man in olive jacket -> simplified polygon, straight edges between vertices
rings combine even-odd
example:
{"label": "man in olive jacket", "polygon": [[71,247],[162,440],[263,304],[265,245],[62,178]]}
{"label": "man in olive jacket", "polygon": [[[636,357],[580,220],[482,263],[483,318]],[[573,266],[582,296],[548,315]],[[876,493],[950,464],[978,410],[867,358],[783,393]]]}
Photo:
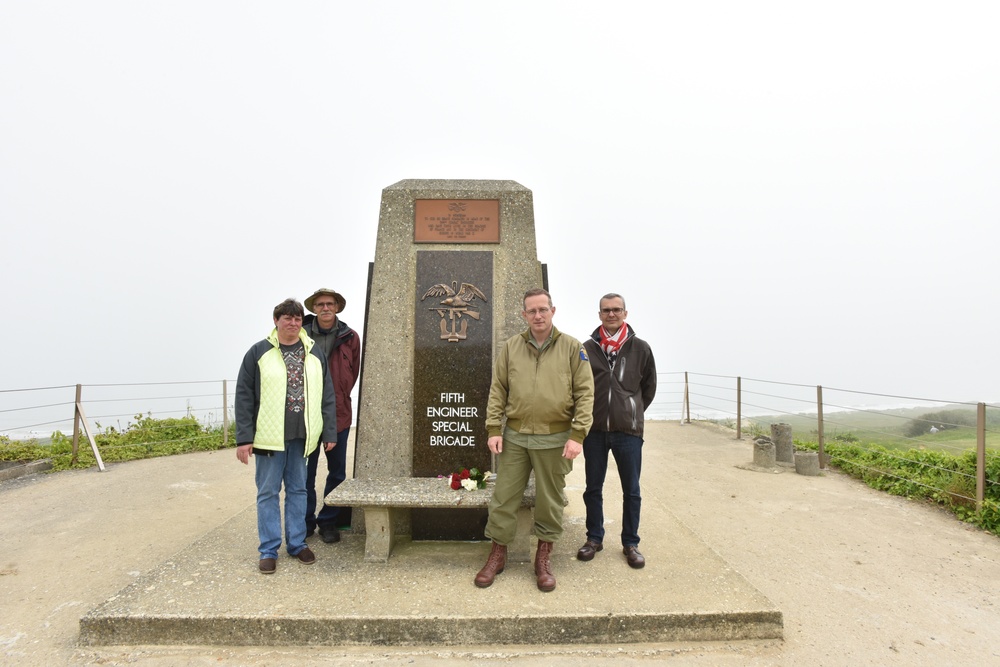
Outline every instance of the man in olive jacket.
{"label": "man in olive jacket", "polygon": [[589,561],[602,549],[604,536],[603,487],[607,470],[609,452],[613,454],[617,465],[623,493],[621,542],[626,560],[632,568],[644,568],[646,558],[638,551],[639,537],[638,532],[641,501],[639,478],[641,470],[644,420],[644,413],[655,397],[657,380],[654,357],[648,344],[637,337],[625,321],[628,314],[621,294],[609,293],[600,299],[598,315],[602,323],[585,342],[595,381],[594,424],[583,444],[586,476],[586,489],[583,496],[586,509],[587,539],[576,555],[579,560]]}
{"label": "man in olive jacket", "polygon": [[551,324],[555,309],[547,290],[533,289],[524,294],[522,315],[528,325],[528,330],[507,340],[499,351],[495,362],[487,410],[488,447],[498,458],[498,472],[485,533],[492,541],[492,548],[486,564],[474,579],[477,586],[488,587],[505,567],[507,547],[514,539],[517,521],[516,514],[532,471],[535,475],[536,495],[534,530],[538,543],[534,566],[538,589],[548,592],[557,586],[550,560],[552,545],[563,534],[563,494],[566,475],[572,470],[573,460],[582,452],[582,444],[591,426],[594,395],[593,375],[584,348],[578,340],[559,331]]}

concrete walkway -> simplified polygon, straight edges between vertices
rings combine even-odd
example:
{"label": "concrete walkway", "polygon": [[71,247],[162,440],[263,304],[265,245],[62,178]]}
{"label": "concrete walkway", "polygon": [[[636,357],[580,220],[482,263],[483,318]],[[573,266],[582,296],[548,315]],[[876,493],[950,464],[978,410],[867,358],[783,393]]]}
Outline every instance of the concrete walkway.
{"label": "concrete walkway", "polygon": [[[309,567],[283,556],[277,574],[267,578],[256,572],[253,469],[239,464],[230,450],[114,465],[105,474],[92,470],[32,476],[0,484],[4,553],[0,560],[0,654],[21,664],[127,665],[463,664],[469,661],[546,665],[643,663],[668,658],[678,665],[1000,664],[995,634],[1000,612],[994,601],[1000,576],[1000,541],[926,505],[884,496],[834,472],[821,477],[753,472],[736,467],[752,460],[752,444],[715,427],[659,422],[648,428],[643,486],[642,549],[649,562],[643,571],[630,570],[615,543],[620,496],[612,476],[606,492],[610,547],[586,564],[572,558],[583,537],[582,464],[570,479],[567,534],[553,559],[559,587],[550,595],[536,591],[530,565],[510,567],[489,590],[477,590],[470,581],[487,553],[485,544],[405,544],[387,565],[362,564],[360,536],[330,546],[311,539],[320,561]],[[664,635],[685,627],[720,632],[735,618],[773,630],[776,613],[782,618],[784,639],[739,640],[740,634]],[[372,633],[362,620],[375,609],[396,620],[379,640],[407,646],[329,646],[333,637],[348,644]],[[90,645],[80,642],[85,641],[132,641],[146,636],[171,645]],[[264,646],[225,646],[239,632],[269,640]],[[528,633],[491,644],[482,637],[504,638],[494,626],[515,618],[504,632]],[[545,618],[568,618],[569,635],[561,636]],[[428,627],[449,628],[433,643],[420,643]],[[602,614],[625,623],[613,638],[614,623],[595,623]],[[648,634],[636,619],[660,619]],[[121,637],[103,634],[120,620]],[[169,636],[157,634],[177,620]]]}
{"label": "concrete walkway", "polygon": [[650,502],[643,547],[659,565],[634,571],[627,566],[617,535],[594,563],[575,560],[575,551],[583,539],[582,474],[575,474],[567,495],[573,498],[568,538],[558,542],[553,556],[558,585],[549,595],[537,590],[532,563],[510,563],[489,589],[477,589],[471,582],[489,552],[488,542],[404,542],[396,547],[387,563],[364,562],[364,535],[351,535],[331,546],[314,537],[309,541],[319,561],[310,567],[283,553],[275,576],[261,576],[254,559],[257,543],[255,507],[250,507],[147,574],[84,617],[81,623],[81,641],[91,644],[371,645],[416,646],[612,643],[781,638],[781,615],[775,606],[673,516]]}

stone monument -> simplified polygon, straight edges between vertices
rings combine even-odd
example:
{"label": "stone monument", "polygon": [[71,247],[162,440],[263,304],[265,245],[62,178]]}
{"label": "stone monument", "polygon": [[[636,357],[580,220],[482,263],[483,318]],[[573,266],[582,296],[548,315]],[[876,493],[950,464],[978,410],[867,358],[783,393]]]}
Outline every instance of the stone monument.
{"label": "stone monument", "polygon": [[[492,469],[485,419],[494,352],[504,340],[524,329],[521,298],[526,290],[545,285],[543,266],[537,261],[532,192],[514,181],[470,180],[404,180],[383,189],[374,262],[370,268],[357,427],[354,478],[435,477],[468,468]],[[485,509],[414,509],[399,518],[394,531],[420,539],[481,539],[486,519]],[[354,530],[363,530],[363,517],[354,520]]]}

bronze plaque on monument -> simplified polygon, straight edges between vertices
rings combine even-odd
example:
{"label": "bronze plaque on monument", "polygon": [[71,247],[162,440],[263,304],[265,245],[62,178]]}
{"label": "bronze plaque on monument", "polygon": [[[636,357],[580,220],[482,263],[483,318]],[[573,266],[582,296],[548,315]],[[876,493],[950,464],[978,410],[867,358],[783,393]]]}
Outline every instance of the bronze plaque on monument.
{"label": "bronze plaque on monument", "polygon": [[416,199],[415,204],[414,243],[499,243],[499,200],[449,199]]}
{"label": "bronze plaque on monument", "polygon": [[[474,467],[484,472],[490,469],[491,458],[487,445],[486,410],[492,374],[493,298],[493,253],[488,251],[419,251],[417,255],[414,356],[412,473],[414,477],[435,477]],[[486,519],[486,510],[455,510],[413,509],[412,539],[482,540]]]}

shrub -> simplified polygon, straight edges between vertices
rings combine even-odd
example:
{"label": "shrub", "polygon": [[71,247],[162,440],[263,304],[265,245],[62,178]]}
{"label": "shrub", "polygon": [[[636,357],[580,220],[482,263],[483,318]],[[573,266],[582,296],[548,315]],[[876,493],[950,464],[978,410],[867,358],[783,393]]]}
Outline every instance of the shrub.
{"label": "shrub", "polygon": [[[192,416],[180,418],[156,419],[149,415],[135,415],[135,422],[120,430],[113,427],[102,428],[98,423],[99,432],[93,437],[104,462],[118,462],[200,451],[216,450],[224,447],[222,429],[205,427]],[[86,437],[81,437],[75,463],[72,454],[72,437],[57,431],[53,433],[50,445],[42,446],[33,441],[19,442],[0,436],[0,460],[30,461],[46,458],[52,459],[54,470],[77,469],[86,468],[96,465],[96,459]]]}
{"label": "shrub", "polygon": [[976,509],[976,452],[967,452],[958,456],[940,451],[913,449],[905,451],[891,450],[877,444],[860,445],[831,442],[824,447],[832,462],[844,472],[863,481],[871,487],[895,495],[934,502],[952,511],[961,519],[1000,536],[1000,452],[988,449],[986,461],[986,483],[982,508]]}
{"label": "shrub", "polygon": [[40,445],[34,439],[24,441],[12,440],[6,436],[0,435],[0,461],[21,462],[29,462],[49,458],[48,448]]}
{"label": "shrub", "polygon": [[904,432],[907,437],[916,437],[927,434],[932,426],[940,430],[948,430],[961,427],[975,428],[977,424],[977,416],[974,410],[953,409],[922,414],[908,423]]}

